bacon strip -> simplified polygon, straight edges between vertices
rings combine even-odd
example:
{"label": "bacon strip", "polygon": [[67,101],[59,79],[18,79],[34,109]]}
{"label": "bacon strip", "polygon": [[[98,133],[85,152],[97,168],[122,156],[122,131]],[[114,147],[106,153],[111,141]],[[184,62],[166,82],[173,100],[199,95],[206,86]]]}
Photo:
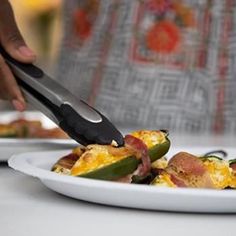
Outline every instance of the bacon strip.
{"label": "bacon strip", "polygon": [[176,175],[172,174],[170,174],[171,181],[177,186],[180,187],[187,187],[187,186],[184,182],[183,180],[179,179]]}
{"label": "bacon strip", "polygon": [[169,162],[166,171],[171,175],[171,179],[177,186],[182,187],[187,187],[208,188],[214,188],[214,185],[206,168],[201,160],[195,156],[185,152],[180,152],[175,155],[172,158]]}
{"label": "bacon strip", "polygon": [[203,164],[202,161],[195,156],[189,153],[183,152],[179,152],[171,158],[168,164],[169,168],[172,167],[176,168],[177,169],[183,173],[192,175],[201,176],[206,172],[206,169]]}
{"label": "bacon strip", "polygon": [[232,171],[236,171],[236,163],[231,164],[230,167],[234,170]]}
{"label": "bacon strip", "polygon": [[60,165],[62,167],[70,170],[78,159],[79,159],[79,156],[73,153],[71,153],[63,157],[59,160],[57,161],[56,165]]}
{"label": "bacon strip", "polygon": [[139,173],[142,176],[144,176],[150,172],[151,168],[151,161],[148,152],[148,148],[146,144],[141,140],[131,135],[126,135],[124,139],[125,143],[125,147],[126,147],[132,151],[137,158],[141,158],[143,164],[138,167]]}

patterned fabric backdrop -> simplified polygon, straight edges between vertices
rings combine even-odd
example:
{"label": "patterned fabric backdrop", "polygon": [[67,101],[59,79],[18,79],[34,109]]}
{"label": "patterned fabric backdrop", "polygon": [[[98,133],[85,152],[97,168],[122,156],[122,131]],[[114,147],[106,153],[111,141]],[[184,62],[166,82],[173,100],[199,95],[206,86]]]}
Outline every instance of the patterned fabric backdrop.
{"label": "patterned fabric backdrop", "polygon": [[236,0],[80,0],[74,1],[65,1],[65,33],[60,60],[59,75],[59,80],[77,96],[86,100],[107,115],[112,121],[121,126],[126,125],[130,127],[163,129],[167,128],[171,131],[202,133],[236,133],[236,101],[235,97],[236,89]]}

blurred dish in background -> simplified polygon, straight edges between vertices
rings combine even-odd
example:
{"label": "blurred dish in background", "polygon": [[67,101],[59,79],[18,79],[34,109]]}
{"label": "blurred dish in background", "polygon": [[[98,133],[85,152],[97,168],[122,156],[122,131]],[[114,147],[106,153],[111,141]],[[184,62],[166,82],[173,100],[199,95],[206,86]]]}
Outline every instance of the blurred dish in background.
{"label": "blurred dish in background", "polygon": [[57,127],[54,123],[41,113],[33,111],[28,111],[23,113],[17,112],[9,112],[0,112],[0,151],[1,149],[0,161],[7,161],[10,156],[16,153],[28,152],[44,150],[60,150],[64,149],[73,148],[79,145],[73,140],[69,139],[67,135]]}
{"label": "blurred dish in background", "polygon": [[35,112],[27,112],[20,114],[22,113],[12,112],[8,112],[1,114],[0,123],[0,138],[48,138],[63,139],[67,139],[68,137],[66,133],[64,132],[49,120],[43,115],[39,113]]}

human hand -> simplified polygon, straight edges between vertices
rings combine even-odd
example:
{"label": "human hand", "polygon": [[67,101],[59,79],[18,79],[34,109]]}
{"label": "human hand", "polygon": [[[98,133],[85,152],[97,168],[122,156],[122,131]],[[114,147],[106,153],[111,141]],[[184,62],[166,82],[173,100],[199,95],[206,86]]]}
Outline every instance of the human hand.
{"label": "human hand", "polygon": [[[11,6],[8,0],[0,0],[1,4],[0,11],[0,43],[7,52],[15,59],[21,62],[26,63],[31,63],[36,60],[36,56],[32,50],[28,48],[17,26]],[[26,104],[24,98],[10,69],[6,63],[0,53],[0,99],[10,100],[15,108],[20,111],[25,110]]]}

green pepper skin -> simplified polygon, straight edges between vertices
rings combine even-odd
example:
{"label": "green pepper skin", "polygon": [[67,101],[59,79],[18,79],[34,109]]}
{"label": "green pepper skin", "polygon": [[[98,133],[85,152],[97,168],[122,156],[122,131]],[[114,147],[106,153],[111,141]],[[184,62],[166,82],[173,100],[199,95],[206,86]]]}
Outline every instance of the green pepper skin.
{"label": "green pepper skin", "polygon": [[[106,180],[115,180],[125,176],[132,173],[136,170],[138,166],[141,162],[141,160],[133,156],[128,157],[111,164],[98,169],[81,175],[78,175],[78,177],[82,177],[95,179]],[[152,162],[153,162],[158,159],[165,155],[168,151],[170,147],[170,141],[167,137],[164,143],[156,145],[150,149],[149,150],[149,154],[151,161]]]}
{"label": "green pepper skin", "polygon": [[226,151],[222,150],[213,150],[215,151],[211,151],[209,152],[204,154],[203,156],[207,156],[205,157],[209,156],[226,158],[228,155]]}
{"label": "green pepper skin", "polygon": [[236,159],[233,159],[229,160],[229,165],[235,164],[236,163]]}
{"label": "green pepper skin", "polygon": [[207,160],[213,159],[222,160],[220,161],[224,160],[220,157],[212,155],[208,156],[201,156],[200,158],[202,161]]}

